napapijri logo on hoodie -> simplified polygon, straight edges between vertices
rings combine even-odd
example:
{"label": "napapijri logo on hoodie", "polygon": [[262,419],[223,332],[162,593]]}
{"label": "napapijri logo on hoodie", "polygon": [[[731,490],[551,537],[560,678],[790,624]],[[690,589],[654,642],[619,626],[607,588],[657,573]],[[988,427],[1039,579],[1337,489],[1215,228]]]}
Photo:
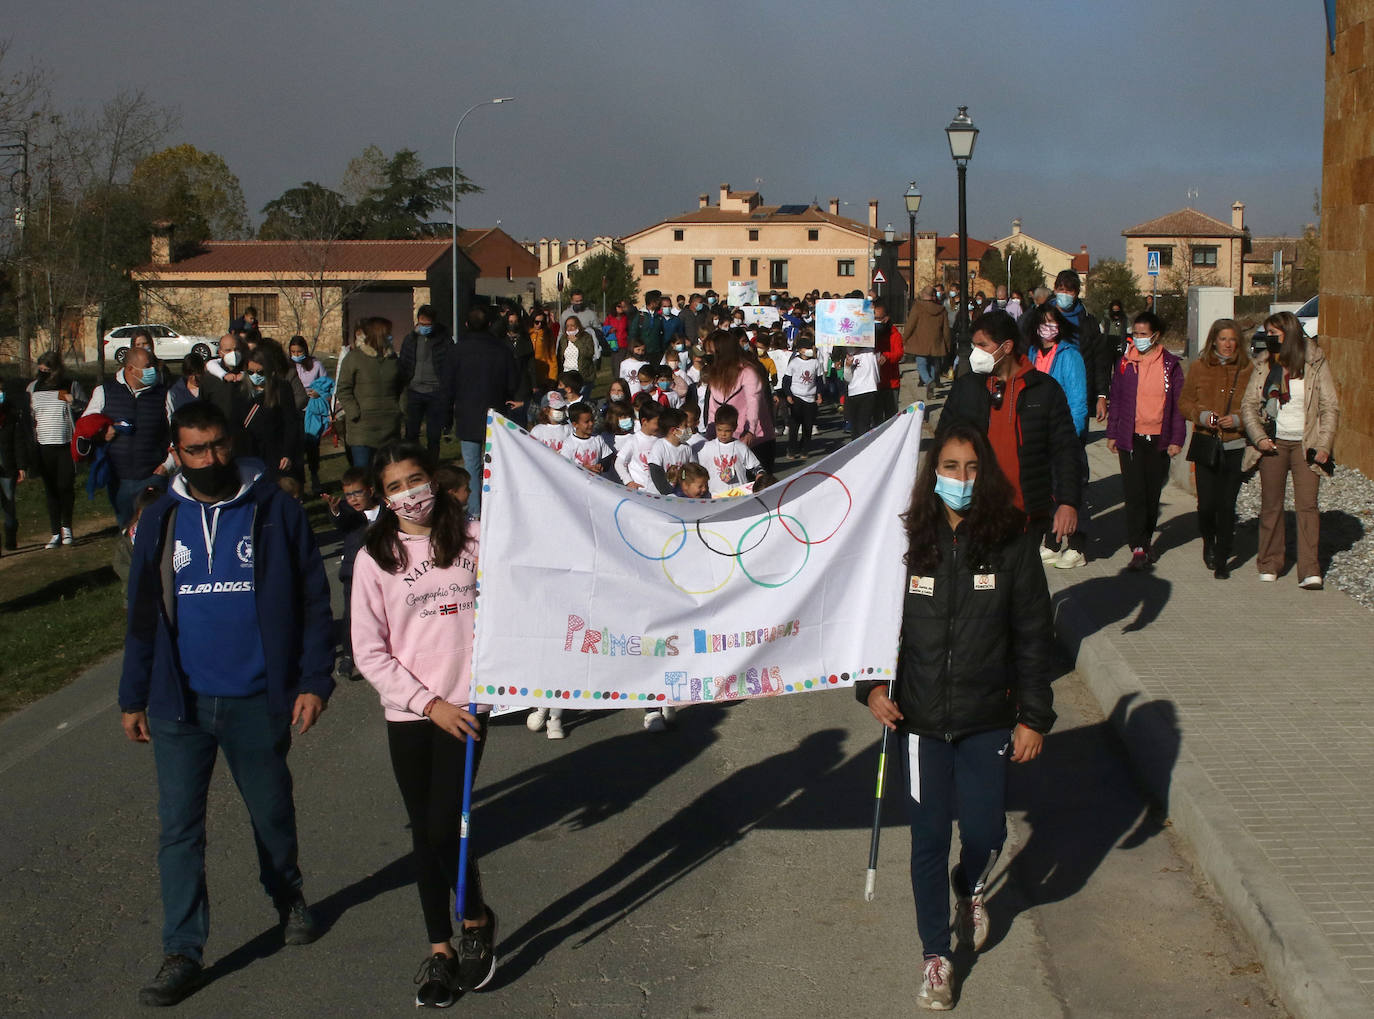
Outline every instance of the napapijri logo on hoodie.
{"label": "napapijri logo on hoodie", "polygon": [[191,564],[192,551],[178,539],[175,543],[173,557],[173,565],[174,571],[178,573]]}

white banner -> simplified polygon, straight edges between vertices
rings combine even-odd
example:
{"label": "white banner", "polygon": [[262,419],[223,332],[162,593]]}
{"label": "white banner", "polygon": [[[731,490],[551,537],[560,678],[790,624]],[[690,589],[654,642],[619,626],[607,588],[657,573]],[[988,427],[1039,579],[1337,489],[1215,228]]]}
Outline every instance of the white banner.
{"label": "white banner", "polygon": [[758,304],[758,285],[756,280],[741,281],[731,280],[727,282],[727,303],[732,308]]}
{"label": "white banner", "polygon": [[499,415],[489,415],[483,470],[474,470],[474,483],[484,486],[473,681],[475,699],[506,705],[557,705],[588,709],[679,705],[846,687],[859,678],[890,678],[895,667],[904,578],[905,535],[899,518],[909,503],[920,448],[922,409],[916,404],[881,427],[756,495],[703,501],[627,490],[566,460]]}

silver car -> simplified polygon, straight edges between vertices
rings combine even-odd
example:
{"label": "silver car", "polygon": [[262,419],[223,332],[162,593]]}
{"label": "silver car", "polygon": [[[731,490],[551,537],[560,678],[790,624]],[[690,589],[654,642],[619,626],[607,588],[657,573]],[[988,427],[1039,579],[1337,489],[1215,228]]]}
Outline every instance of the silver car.
{"label": "silver car", "polygon": [[123,364],[135,333],[142,329],[148,331],[153,338],[155,354],[160,361],[179,361],[188,354],[195,353],[209,361],[218,342],[210,337],[182,334],[168,326],[159,324],[127,324],[110,330],[104,336],[105,356],[113,359],[116,364]]}

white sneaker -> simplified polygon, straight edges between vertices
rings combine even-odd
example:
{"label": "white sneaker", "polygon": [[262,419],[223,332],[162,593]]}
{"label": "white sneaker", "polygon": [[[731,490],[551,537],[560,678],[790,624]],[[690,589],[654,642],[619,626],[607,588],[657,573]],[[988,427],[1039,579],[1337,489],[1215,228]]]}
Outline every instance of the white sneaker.
{"label": "white sneaker", "polygon": [[1300,581],[1300,588],[1307,590],[1321,590],[1323,587],[1323,579],[1319,576],[1310,576]]}
{"label": "white sneaker", "polygon": [[983,894],[976,894],[968,897],[956,896],[956,907],[954,929],[961,945],[974,951],[980,951],[986,942],[989,931],[989,921]]}
{"label": "white sneaker", "polygon": [[1083,553],[1077,550],[1067,547],[1058,555],[1053,564],[1057,569],[1071,569],[1082,565],[1086,562],[1086,558]]}
{"label": "white sneaker", "polygon": [[930,956],[925,959],[922,985],[918,994],[917,1003],[918,1007],[929,1010],[950,1010],[953,1006],[952,983],[953,976],[951,960],[947,957],[937,956]]}
{"label": "white sneaker", "polygon": [[1259,573],[1259,580],[1262,582],[1276,582],[1277,578],[1277,575],[1272,573]]}
{"label": "white sneaker", "polygon": [[675,722],[676,718],[677,708],[675,707],[665,706],[662,710],[662,714],[665,722],[671,725]]}
{"label": "white sneaker", "polygon": [[44,549],[55,549],[60,547],[62,543],[62,539],[60,535],[54,534],[46,545],[43,545]]}
{"label": "white sneaker", "polygon": [[70,546],[74,544],[74,537],[71,529],[63,527],[61,534],[61,543],[65,546]]}
{"label": "white sneaker", "polygon": [[662,714],[660,711],[651,709],[645,712],[643,720],[643,726],[646,731],[657,733],[665,731],[667,727]]}
{"label": "white sneaker", "polygon": [[526,725],[529,730],[533,732],[539,732],[545,727],[545,723],[549,713],[549,709],[541,708],[534,708],[526,718]]}
{"label": "white sneaker", "polygon": [[1058,548],[1054,548],[1047,546],[1042,543],[1040,547],[1040,557],[1042,562],[1049,563],[1054,562],[1061,554]]}
{"label": "white sneaker", "polygon": [[547,722],[547,738],[551,740],[560,740],[565,738],[565,735],[561,718],[557,715],[551,714]]}

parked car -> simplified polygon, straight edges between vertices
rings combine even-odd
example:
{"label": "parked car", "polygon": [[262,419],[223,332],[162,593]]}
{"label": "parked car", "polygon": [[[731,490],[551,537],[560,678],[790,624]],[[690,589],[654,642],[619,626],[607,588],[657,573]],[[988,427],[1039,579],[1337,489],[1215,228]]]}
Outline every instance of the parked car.
{"label": "parked car", "polygon": [[1318,310],[1319,296],[1313,296],[1298,309],[1295,313],[1302,325],[1307,337],[1316,337],[1318,333]]}
{"label": "parked car", "polygon": [[218,341],[209,337],[182,334],[167,326],[159,324],[126,324],[106,332],[104,339],[105,356],[113,359],[116,364],[123,364],[134,333],[140,330],[147,330],[153,337],[155,353],[159,360],[177,362],[190,353],[195,353],[208,361],[212,357]]}

